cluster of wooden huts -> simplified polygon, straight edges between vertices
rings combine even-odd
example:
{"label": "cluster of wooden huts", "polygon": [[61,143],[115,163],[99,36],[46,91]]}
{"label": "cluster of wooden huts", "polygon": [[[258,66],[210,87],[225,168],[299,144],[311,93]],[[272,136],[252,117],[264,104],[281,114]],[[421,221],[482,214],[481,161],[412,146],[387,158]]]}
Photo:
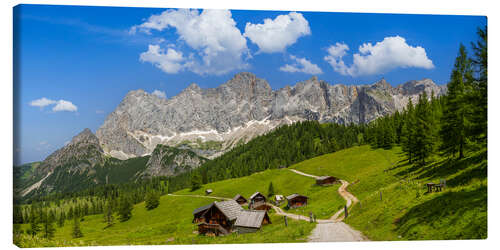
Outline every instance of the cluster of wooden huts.
{"label": "cluster of wooden huts", "polygon": [[[234,200],[217,201],[196,209],[193,212],[193,223],[197,223],[199,234],[210,235],[215,235],[215,236],[228,234],[235,231],[239,233],[245,233],[254,232],[260,229],[264,225],[270,224],[271,222],[266,210],[245,210],[237,201],[233,199]],[[245,199],[244,197],[240,196],[241,200]]]}
{"label": "cluster of wooden huts", "polygon": [[[263,225],[272,224],[267,212],[272,208],[265,195],[259,192],[256,192],[250,196],[248,200],[238,193],[232,200],[217,201],[198,208],[193,211],[193,223],[197,224],[199,234],[210,235],[225,235],[233,232],[244,233],[257,232]],[[292,209],[306,206],[308,202],[308,197],[295,193],[285,197],[279,194],[274,196],[274,204],[280,206],[286,200],[288,203],[287,208]],[[317,179],[317,184],[322,186],[329,185],[339,182],[337,178],[329,176],[323,176]],[[212,190],[207,189],[206,194],[212,193]],[[248,205],[248,211],[241,206]]]}

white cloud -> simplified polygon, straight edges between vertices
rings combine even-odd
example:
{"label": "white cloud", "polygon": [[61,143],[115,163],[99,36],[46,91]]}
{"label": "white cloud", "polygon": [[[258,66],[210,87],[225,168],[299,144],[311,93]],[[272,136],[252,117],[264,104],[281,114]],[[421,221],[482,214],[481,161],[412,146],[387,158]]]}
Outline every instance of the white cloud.
{"label": "white cloud", "polygon": [[73,112],[77,111],[77,106],[75,106],[72,102],[64,100],[59,100],[56,105],[52,108],[52,111],[57,112],[62,111],[66,111]]}
{"label": "white cloud", "polygon": [[36,100],[34,100],[30,102],[30,106],[36,106],[42,108],[46,106],[51,105],[56,103],[56,101],[48,99],[44,97],[41,98]]}
{"label": "white cloud", "polygon": [[165,49],[161,49],[159,45],[149,45],[148,51],[144,52],[140,54],[140,62],[149,62],[159,68],[164,72],[172,74],[177,73],[184,68],[184,63],[185,59],[183,56],[182,52],[179,52],[169,47],[165,53]]}
{"label": "white cloud", "polygon": [[[200,75],[209,74],[213,74],[220,75],[236,69],[242,69],[247,67],[242,58],[248,51],[245,39],[236,25],[229,10],[204,10],[200,13],[196,10],[181,9],[177,10],[168,10],[158,15],[153,15],[145,22],[139,25],[133,26],[130,30],[131,35],[139,31],[150,34],[152,30],[161,31],[168,28],[175,28],[180,40],[185,42],[189,46],[192,51],[182,65],[177,60],[170,66],[171,60],[166,60],[167,55],[174,52],[181,53],[174,50],[161,53],[160,49],[151,51],[151,44],[147,53],[150,51],[153,57],[165,64],[161,69],[168,73],[176,73],[185,68]],[[156,60],[153,64],[161,66]]]}
{"label": "white cloud", "polygon": [[321,74],[323,73],[321,69],[317,65],[312,63],[306,59],[304,58],[299,58],[295,56],[291,55],[290,58],[296,62],[291,65],[289,64],[283,65],[285,66],[280,67],[280,70],[286,72],[300,72],[308,74]]}
{"label": "white cloud", "polygon": [[292,12],[287,15],[279,15],[273,20],[268,18],[264,20],[264,24],[256,24],[248,23],[246,24],[244,36],[249,38],[253,43],[257,44],[261,52],[267,53],[280,52],[284,51],[289,46],[293,44],[302,36],[310,35],[311,33],[308,21],[304,18],[302,14],[294,12]]}
{"label": "white cloud", "polygon": [[163,91],[157,90],[155,89],[151,94],[163,99],[166,99],[166,93]]}
{"label": "white cloud", "polygon": [[68,111],[72,112],[77,111],[77,107],[73,103],[69,101],[63,100],[62,99],[57,101],[49,99],[45,97],[42,97],[42,98],[34,100],[30,102],[30,106],[36,106],[42,108],[43,108],[50,105],[54,105],[53,109],[51,110],[55,112],[64,111]]}
{"label": "white cloud", "polygon": [[344,64],[343,57],[349,49],[347,45],[339,43],[334,44],[328,48],[328,55],[323,58],[328,62],[335,71],[343,75],[357,76],[364,75],[370,75],[387,72],[397,68],[408,68],[412,67],[417,68],[431,69],[435,67],[432,62],[427,56],[425,49],[419,46],[414,47],[407,44],[405,39],[399,36],[383,38],[384,40],[373,45],[370,43],[365,43],[359,47],[359,53],[353,54],[353,63],[350,67]]}

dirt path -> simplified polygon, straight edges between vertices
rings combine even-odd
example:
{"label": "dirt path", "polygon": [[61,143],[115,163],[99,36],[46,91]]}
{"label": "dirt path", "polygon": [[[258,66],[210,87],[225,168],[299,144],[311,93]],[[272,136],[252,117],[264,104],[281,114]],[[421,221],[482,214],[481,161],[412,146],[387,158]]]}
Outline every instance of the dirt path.
{"label": "dirt path", "polygon": [[[328,220],[317,220],[317,225],[308,238],[308,242],[334,242],[339,241],[343,242],[352,241],[366,241],[369,239],[360,232],[353,229],[342,221],[344,218],[344,208],[342,208],[333,215]],[[360,201],[356,197],[346,190],[349,184],[350,183],[344,180],[340,180],[342,184],[337,191],[346,201],[347,208]],[[291,218],[296,219],[309,220],[309,217],[286,213],[279,208],[272,206],[279,215],[285,215]],[[309,174],[293,169],[288,169],[291,171],[300,175],[316,179],[319,177],[317,176]]]}
{"label": "dirt path", "polygon": [[186,195],[170,194],[166,194],[169,196],[186,197],[190,197],[205,198],[209,198],[223,200],[228,200],[231,198],[221,197],[214,196],[200,195]]}

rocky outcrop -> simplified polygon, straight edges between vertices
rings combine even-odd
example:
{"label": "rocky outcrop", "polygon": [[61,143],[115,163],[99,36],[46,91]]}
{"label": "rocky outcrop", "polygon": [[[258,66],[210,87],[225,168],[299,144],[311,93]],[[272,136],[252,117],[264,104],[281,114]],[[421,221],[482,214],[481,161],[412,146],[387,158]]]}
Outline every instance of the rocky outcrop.
{"label": "rocky outcrop", "polygon": [[243,143],[276,127],[302,120],[317,120],[321,122],[350,123],[367,123],[377,118],[404,108],[411,97],[415,102],[421,92],[438,95],[445,93],[446,89],[437,85],[429,79],[418,81],[410,81],[394,88],[384,80],[368,85],[351,86],[340,84],[332,85],[315,77],[305,81],[273,91],[267,82],[250,73],[239,73],[230,80],[216,88],[203,89],[194,83],[177,95],[169,99],[163,99],[140,90],[130,91],[116,109],[107,118],[96,134],[104,151],[108,154],[121,159],[150,154],[158,144],[174,146],[187,142],[194,151],[218,141],[218,148],[206,148],[204,157],[214,157],[239,143]]}
{"label": "rocky outcrop", "polygon": [[150,158],[146,165],[146,169],[142,172],[137,174],[141,178],[149,178],[157,176],[174,176],[198,167],[202,164],[207,161],[207,159],[199,156],[195,153],[189,149],[175,148],[159,144],[158,144],[152,153]]}

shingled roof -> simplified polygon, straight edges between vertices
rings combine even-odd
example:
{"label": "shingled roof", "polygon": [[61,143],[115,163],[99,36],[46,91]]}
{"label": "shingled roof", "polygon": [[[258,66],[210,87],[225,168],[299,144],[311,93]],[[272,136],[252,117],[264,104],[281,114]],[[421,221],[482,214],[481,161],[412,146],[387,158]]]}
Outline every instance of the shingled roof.
{"label": "shingled roof", "polygon": [[214,202],[215,206],[230,220],[233,220],[237,218],[239,214],[243,209],[236,201],[232,200],[225,200],[227,201]]}
{"label": "shingled roof", "polygon": [[238,194],[232,199],[235,200],[236,200],[240,198],[241,197],[246,200],[242,195]]}
{"label": "shingled roof", "polygon": [[256,193],[255,191],[255,193],[251,195],[249,199],[251,200],[256,196],[260,194],[261,195],[264,197],[265,197],[263,194],[257,191]]}
{"label": "shingled roof", "polygon": [[309,197],[303,195],[297,194],[296,193],[291,195],[290,195],[285,198],[288,200],[289,200],[293,199],[297,197],[302,197],[300,196],[307,198]]}
{"label": "shingled roof", "polygon": [[198,208],[193,211],[193,215],[206,210],[210,208],[214,203],[211,203],[209,204]]}
{"label": "shingled roof", "polygon": [[262,225],[263,220],[266,214],[266,211],[258,210],[244,210],[242,211],[241,211],[234,225],[236,226],[254,228],[260,228]]}

